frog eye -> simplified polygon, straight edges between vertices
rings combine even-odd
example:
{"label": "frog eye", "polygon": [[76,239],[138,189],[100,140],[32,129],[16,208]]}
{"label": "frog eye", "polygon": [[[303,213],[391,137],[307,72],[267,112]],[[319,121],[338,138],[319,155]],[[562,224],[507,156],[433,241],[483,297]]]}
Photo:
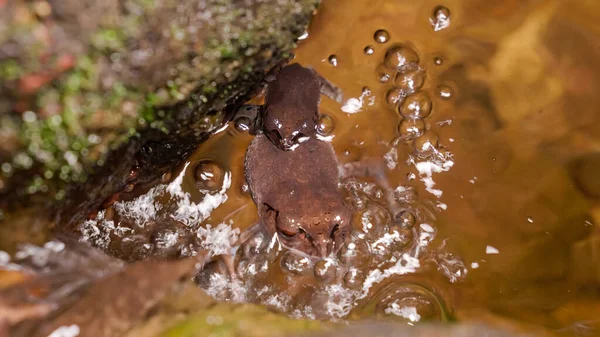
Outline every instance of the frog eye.
{"label": "frog eye", "polygon": [[280,133],[279,130],[275,129],[271,129],[273,130],[268,131],[267,135],[272,142],[276,144],[281,143],[283,138]]}

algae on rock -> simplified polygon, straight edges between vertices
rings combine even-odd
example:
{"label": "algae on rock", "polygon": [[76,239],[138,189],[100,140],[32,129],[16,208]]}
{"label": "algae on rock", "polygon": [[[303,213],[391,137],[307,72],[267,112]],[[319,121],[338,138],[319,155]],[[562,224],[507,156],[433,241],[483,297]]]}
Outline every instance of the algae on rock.
{"label": "algae on rock", "polygon": [[303,33],[316,5],[316,0],[267,0],[252,2],[228,0],[195,0],[185,1],[163,0],[55,0],[39,1],[9,0],[0,4],[0,192],[3,210],[13,201],[36,200],[45,203],[67,198],[66,187],[72,187],[72,198],[94,199],[89,203],[99,202],[123,186],[132,167],[136,165],[147,175],[159,174],[160,167],[172,165],[221,123],[228,105],[239,104],[261,81],[265,71],[288,57],[298,36]]}

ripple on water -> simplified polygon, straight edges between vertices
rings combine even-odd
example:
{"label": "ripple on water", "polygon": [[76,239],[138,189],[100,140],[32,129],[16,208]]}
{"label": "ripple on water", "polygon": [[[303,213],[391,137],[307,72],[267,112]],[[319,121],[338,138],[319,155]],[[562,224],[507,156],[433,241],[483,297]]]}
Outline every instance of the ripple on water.
{"label": "ripple on water", "polygon": [[443,299],[427,288],[418,284],[406,283],[397,280],[393,283],[390,281],[376,293],[371,301],[373,304],[367,305],[367,310],[373,310],[377,316],[395,320],[400,320],[412,324],[424,321],[446,321],[448,314]]}

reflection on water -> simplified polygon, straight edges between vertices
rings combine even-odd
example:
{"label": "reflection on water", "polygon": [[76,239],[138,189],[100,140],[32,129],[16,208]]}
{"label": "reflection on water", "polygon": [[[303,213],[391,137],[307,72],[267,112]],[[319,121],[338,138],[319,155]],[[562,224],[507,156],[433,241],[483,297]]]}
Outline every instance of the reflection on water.
{"label": "reflection on water", "polygon": [[82,238],[126,260],[193,255],[198,246],[218,255],[233,254],[234,275],[224,260],[216,259],[196,276],[195,280],[215,298],[264,303],[296,317],[325,318],[393,317],[411,324],[423,320],[466,319],[489,312],[543,326],[565,335],[596,334],[600,312],[600,233],[595,225],[600,217],[600,114],[597,109],[600,89],[599,3],[592,1],[516,1],[452,0],[443,2],[338,0],[324,2],[297,50],[296,62],[310,66],[344,91],[344,103],[322,98],[318,127],[319,140],[331,142],[342,165],[358,162],[376,162],[385,166],[385,179],[377,181],[357,176],[342,180],[341,187],[354,212],[352,237],[336,256],[319,260],[296,254],[252,226],[260,223],[244,178],[244,153],[251,139],[252,121],[245,115],[204,144],[160,182],[151,187],[135,186],[80,227]]}

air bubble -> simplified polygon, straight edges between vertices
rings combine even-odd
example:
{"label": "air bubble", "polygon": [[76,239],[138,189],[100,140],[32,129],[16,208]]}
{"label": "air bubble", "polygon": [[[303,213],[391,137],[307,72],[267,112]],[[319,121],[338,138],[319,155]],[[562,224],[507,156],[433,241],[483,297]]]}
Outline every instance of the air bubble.
{"label": "air bubble", "polygon": [[411,48],[407,46],[403,45],[397,45],[388,49],[385,54],[384,60],[384,64],[388,69],[395,70],[400,72],[404,72],[416,69],[418,67],[419,59],[418,54]]}
{"label": "air bubble", "polygon": [[425,121],[418,119],[403,119],[398,126],[398,130],[401,138],[405,140],[411,140],[420,136],[424,133],[425,129]]}
{"label": "air bubble", "polygon": [[405,94],[400,88],[396,87],[391,87],[386,93],[386,102],[391,109],[395,110],[406,95]]}
{"label": "air bubble", "polygon": [[334,280],[336,276],[337,270],[335,265],[331,261],[325,260],[320,260],[315,264],[314,269],[314,274],[316,279],[323,282],[329,282]]}
{"label": "air bubble", "polygon": [[406,98],[399,108],[399,111],[404,118],[421,119],[428,117],[430,115],[432,106],[431,99],[426,91],[420,91],[406,97]]}
{"label": "air bubble", "polygon": [[209,160],[205,160],[198,163],[195,170],[195,175],[196,183],[199,189],[204,190],[214,191],[220,189],[222,185],[224,176],[224,171],[222,167],[216,163]]}
{"label": "air bubble", "polygon": [[408,211],[402,211],[395,215],[395,224],[401,228],[406,229],[410,229],[414,227],[416,221],[416,217],[415,216],[412,212]]}
{"label": "air bubble", "polygon": [[245,132],[250,130],[251,122],[251,120],[247,117],[239,117],[235,122],[235,129],[241,132]]}
{"label": "air bubble", "polygon": [[392,249],[399,251],[407,247],[412,241],[414,236],[413,232],[409,229],[399,228],[391,228],[388,234],[394,236],[394,243]]}
{"label": "air bubble", "polygon": [[405,73],[398,73],[395,78],[395,82],[398,87],[403,90],[408,94],[413,93],[420,89],[423,85],[425,80],[425,72],[419,69]]}
{"label": "air bubble", "polygon": [[438,147],[439,143],[439,138],[435,133],[431,132],[426,132],[425,134],[415,139],[414,144],[417,151],[421,153],[425,153],[434,151]]}
{"label": "air bubble", "polygon": [[265,249],[268,243],[265,235],[261,233],[257,233],[243,243],[239,250],[243,254],[243,258],[251,260],[259,256],[261,252]]}
{"label": "air bubble", "polygon": [[390,36],[388,32],[386,30],[380,29],[381,30],[377,30],[374,34],[374,40],[378,43],[385,43],[389,40]]}
{"label": "air bubble", "polygon": [[372,204],[367,206],[367,209],[361,212],[356,215],[357,217],[353,223],[358,227],[357,230],[362,233],[363,233],[370,239],[375,239],[379,237],[382,233],[386,226],[391,223],[391,217],[387,210],[382,207]]}
{"label": "air bubble", "polygon": [[432,27],[436,32],[442,30],[446,28],[450,25],[450,13],[449,9],[443,6],[437,6],[433,11],[432,16],[430,20]]}
{"label": "air bubble", "polygon": [[361,93],[363,96],[367,96],[371,95],[371,89],[369,87],[365,86],[364,86],[361,91]]}
{"label": "air bubble", "polygon": [[374,49],[373,47],[369,45],[370,46],[366,46],[363,50],[364,54],[367,55],[373,55],[374,53]]}
{"label": "air bubble", "polygon": [[230,279],[230,275],[224,262],[220,259],[209,262],[194,276],[194,281],[199,287],[205,290],[209,289],[212,285],[212,279],[218,279],[225,280]]}
{"label": "air bubble", "polygon": [[370,248],[368,244],[365,240],[361,239],[356,236],[352,236],[350,240],[342,247],[338,253],[338,258],[345,266],[360,268],[368,266],[371,260],[372,256]]}
{"label": "air bubble", "polygon": [[390,80],[392,75],[390,73],[388,69],[382,64],[381,64],[376,68],[377,80],[381,83],[386,83]]}
{"label": "air bubble", "polygon": [[317,131],[320,135],[325,136],[331,135],[334,129],[334,123],[333,119],[329,116],[325,114],[321,114],[318,120],[317,127]]}
{"label": "air bubble", "polygon": [[357,289],[361,287],[366,279],[364,273],[354,268],[350,268],[345,274],[343,279],[346,286],[351,289]]}
{"label": "air bubble", "polygon": [[398,186],[394,191],[394,198],[400,203],[406,204],[409,203],[413,203],[417,201],[418,194],[414,187],[406,185],[401,185],[403,186]]}
{"label": "air bubble", "polygon": [[444,63],[444,60],[440,57],[435,57],[434,60],[434,64],[440,66]]}
{"label": "air bubble", "polygon": [[441,85],[437,88],[439,96],[443,99],[449,99],[453,96],[454,92],[452,88],[448,85]]}
{"label": "air bubble", "polygon": [[391,300],[385,305],[380,305],[379,311],[388,316],[394,316],[404,321],[412,323],[416,323],[424,319],[428,320],[436,316],[434,305],[431,300],[425,297],[411,294],[407,296],[398,298]]}
{"label": "air bubble", "polygon": [[280,261],[280,265],[283,271],[290,274],[299,275],[303,274],[308,271],[311,266],[311,262],[309,258],[295,254],[287,250],[282,256]]}
{"label": "air bubble", "polygon": [[337,56],[334,54],[333,54],[328,57],[328,62],[334,66],[335,67],[337,67],[338,63]]}
{"label": "air bubble", "polygon": [[372,296],[371,302],[375,307],[375,312],[380,315],[395,318],[406,322],[412,324],[422,321],[440,320],[447,315],[442,299],[430,290],[418,284],[404,283],[399,283],[395,282],[384,287],[377,293]]}

